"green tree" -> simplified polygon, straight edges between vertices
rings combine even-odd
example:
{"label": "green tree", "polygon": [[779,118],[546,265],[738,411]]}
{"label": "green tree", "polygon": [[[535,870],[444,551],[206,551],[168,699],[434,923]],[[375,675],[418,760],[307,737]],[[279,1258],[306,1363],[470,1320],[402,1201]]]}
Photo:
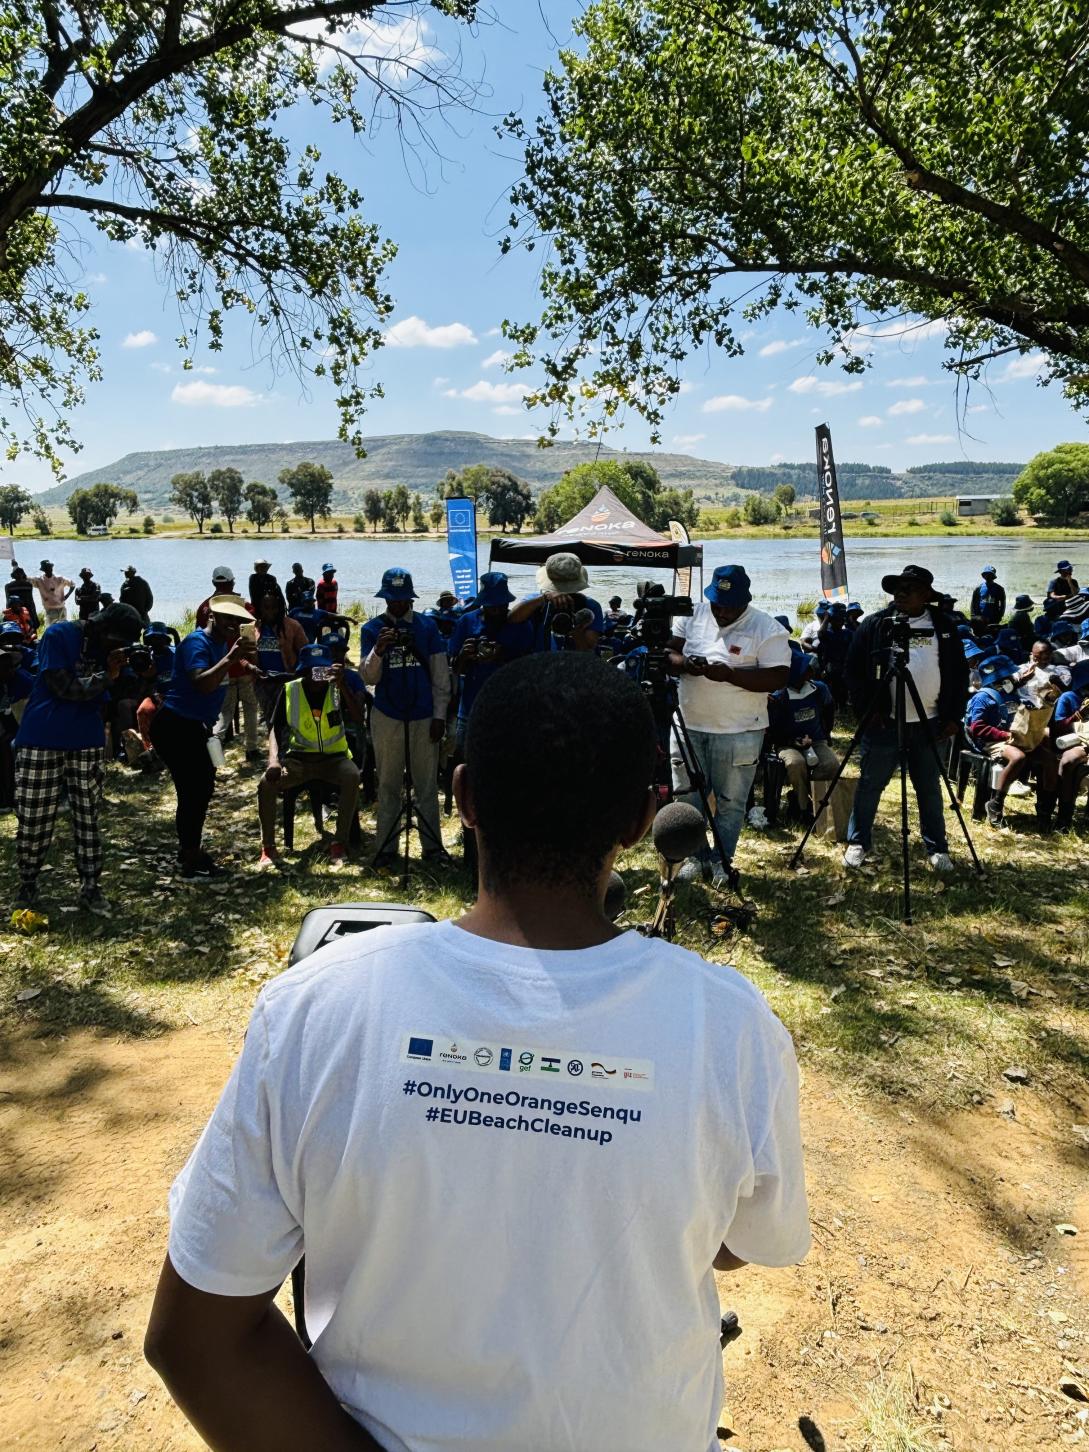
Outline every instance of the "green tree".
{"label": "green tree", "polygon": [[387,490],[382,493],[382,517],[381,521],[383,531],[387,533],[397,533],[400,527],[398,514],[396,510],[393,490]]}
{"label": "green tree", "polygon": [[796,497],[796,491],[793,485],[786,483],[781,483],[774,490],[773,496],[779,504],[784,515],[790,516]]}
{"label": "green tree", "polygon": [[302,461],[293,468],[286,468],[280,472],[277,482],[289,492],[296,513],[310,520],[310,532],[314,533],[316,529],[316,517],[327,519],[331,511],[334,477],[326,467],[309,461]]}
{"label": "green tree", "polygon": [[441,499],[437,499],[430,505],[429,516],[429,521],[431,529],[436,532],[440,531],[443,526],[445,518],[445,511],[443,503]]}
{"label": "green tree", "polygon": [[488,524],[498,526],[504,533],[509,528],[517,533],[534,512],[534,500],[529,486],[508,470],[494,467],[483,498],[487,511]]}
{"label": "green tree", "polygon": [[990,508],[991,517],[996,525],[1003,527],[1017,526],[1020,522],[1020,515],[1016,503],[1010,498],[998,498],[993,501]]}
{"label": "green tree", "polygon": [[412,502],[412,510],[411,514],[412,532],[421,533],[426,531],[428,526],[427,513],[422,498],[418,495],[414,495]]}
{"label": "green tree", "polygon": [[279,498],[276,490],[262,482],[254,481],[245,485],[244,493],[246,518],[255,526],[258,533],[275,518],[279,507]]}
{"label": "green tree", "polygon": [[85,534],[91,526],[104,526],[109,528],[123,507],[130,515],[138,508],[139,500],[136,492],[108,483],[100,483],[87,488],[74,490],[67,502],[68,512],[78,533]]}
{"label": "green tree", "polygon": [[1089,55],[1081,6],[1049,7],[1044,22],[1038,0],[963,0],[951,25],[930,5],[875,6],[868,0],[814,6],[802,0],[592,0],[573,24],[578,38],[545,81],[545,112],[535,124],[507,123],[525,151],[523,180],[512,191],[512,226],[503,248],[548,237],[549,257],[540,274],[546,305],[540,321],[505,329],[520,346],[518,363],[539,362],[546,381],[527,401],[551,404],[557,414],[578,414],[589,386],[607,416],[629,406],[658,426],[689,353],[711,343],[734,357],[745,351],[743,332],[782,304],[820,331],[818,361],[858,372],[867,367],[871,331],[909,330],[931,318],[945,335],[946,366],[971,379],[999,355],[1039,353],[1040,376],[1058,380],[1077,407],[1089,403],[1089,172],[1085,164]]}
{"label": "green tree", "polygon": [[670,520],[676,520],[691,531],[699,525],[700,510],[691,490],[666,489],[656,499],[657,527],[663,529],[667,527]]}
{"label": "green tree", "polygon": [[1015,502],[1031,514],[1057,520],[1064,526],[1069,523],[1071,516],[1089,509],[1089,445],[1080,443],[1065,443],[1034,456],[1014,482],[1013,495]]}
{"label": "green tree", "polygon": [[10,537],[23,518],[33,507],[33,499],[26,490],[16,485],[0,486],[0,527],[7,527]]}
{"label": "green tree", "polygon": [[[58,448],[75,446],[69,418],[87,380],[100,377],[98,335],[88,320],[92,299],[75,273],[71,220],[81,216],[113,242],[135,242],[163,256],[163,272],[181,311],[187,365],[200,342],[218,350],[229,310],[247,312],[277,358],[303,374],[332,377],[343,437],[361,447],[357,422],[368,400],[382,390],[366,373],[393,305],[382,280],[395,249],[361,213],[361,193],[323,163],[316,145],[293,146],[284,113],[306,104],[323,108],[356,136],[376,131],[383,117],[395,120],[405,145],[422,132],[427,112],[465,102],[473,93],[438,47],[417,48],[407,17],[431,8],[455,20],[472,21],[477,0],[254,0],[116,4],[95,0],[73,5],[43,0],[0,7],[4,124],[0,132],[0,320],[6,345],[0,349],[0,435],[9,450],[31,449],[61,470]],[[391,20],[378,45],[357,43],[386,14]]]}
{"label": "green tree", "polygon": [[478,501],[488,489],[491,478],[491,471],[486,464],[477,464],[464,467],[459,471],[448,470],[439,487],[440,496],[444,499],[463,497]]}
{"label": "green tree", "polygon": [[742,508],[743,520],[750,525],[759,526],[776,523],[780,516],[780,505],[774,497],[767,497],[757,494],[750,494],[745,498]]}
{"label": "green tree", "polygon": [[52,527],[49,518],[44,509],[38,507],[33,516],[33,522],[36,533],[42,536],[48,536],[52,534]]}
{"label": "green tree", "polygon": [[404,484],[397,484],[388,494],[388,510],[402,531],[406,532],[413,501],[411,493]]}
{"label": "green tree", "polygon": [[226,520],[229,533],[234,534],[234,524],[243,512],[244,495],[242,474],[236,469],[228,466],[211,471],[208,477],[208,485],[219,511]]}
{"label": "green tree", "polygon": [[204,523],[212,516],[214,509],[214,498],[207,478],[201,470],[181,472],[171,478],[171,502],[192,518],[197,526],[199,535],[203,533]]}
{"label": "green tree", "polygon": [[647,516],[656,512],[646,492],[644,481],[637,481],[621,463],[611,459],[599,460],[578,465],[567,471],[556,485],[544,491],[538,500],[536,517],[538,529],[549,533],[565,523],[589,503],[601,487],[608,487],[634,513],[648,524],[652,522]]}
{"label": "green tree", "polygon": [[378,526],[382,519],[384,511],[383,498],[382,492],[372,488],[367,490],[363,497],[363,511],[367,520],[372,526],[372,532],[377,532]]}
{"label": "green tree", "polygon": [[156,524],[153,516],[149,514],[143,519],[142,529],[144,534],[149,536],[156,534]]}

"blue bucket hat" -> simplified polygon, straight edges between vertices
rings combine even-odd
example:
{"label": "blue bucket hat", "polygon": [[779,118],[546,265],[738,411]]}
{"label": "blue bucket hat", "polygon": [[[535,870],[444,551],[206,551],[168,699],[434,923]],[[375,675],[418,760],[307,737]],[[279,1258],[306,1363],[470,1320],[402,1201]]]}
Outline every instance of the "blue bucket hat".
{"label": "blue bucket hat", "polygon": [[705,599],[725,607],[746,606],[751,602],[751,581],[742,565],[730,564],[716,567],[710,582],[704,591]]}
{"label": "blue bucket hat", "polygon": [[773,616],[775,621],[783,626],[783,628],[790,632],[791,628],[789,617],[783,614]]}
{"label": "blue bucket hat", "polygon": [[981,576],[996,576],[997,571],[994,565],[985,565],[981,570]]}
{"label": "blue bucket hat", "polygon": [[22,628],[16,621],[5,621],[0,627],[0,634],[11,636],[18,636],[21,641],[24,637]]}
{"label": "blue bucket hat", "polygon": [[1089,617],[1081,623],[1080,634],[1080,639],[1085,640],[1089,639]]}
{"label": "blue bucket hat", "polygon": [[864,612],[862,605],[856,601],[850,601],[847,606],[847,611],[848,615],[857,613],[862,615]]}
{"label": "blue bucket hat", "polygon": [[327,572],[335,572],[335,565],[331,563],[324,563],[321,568],[323,574]]}
{"label": "blue bucket hat", "polygon": [[998,685],[1002,680],[1010,679],[1016,675],[1017,669],[1016,664],[1004,655],[996,655],[985,661],[978,668],[981,682],[984,687]]}
{"label": "blue bucket hat", "polygon": [[996,649],[993,643],[989,642],[985,648],[972,639],[964,639],[962,645],[964,657],[967,662],[971,663],[990,658],[995,655]]}
{"label": "blue bucket hat", "polygon": [[967,622],[962,622],[957,625],[957,634],[966,639],[973,637],[973,627]]}
{"label": "blue bucket hat", "polygon": [[509,604],[517,597],[509,590],[507,575],[500,571],[490,571],[480,576],[479,587],[475,604],[480,607],[494,607]]}
{"label": "blue bucket hat", "polygon": [[788,686],[796,688],[802,681],[807,673],[818,665],[818,658],[813,654],[802,651],[793,652],[789,667]]}
{"label": "blue bucket hat", "polygon": [[164,638],[168,640],[172,638],[169,630],[165,623],[161,621],[151,621],[145,629],[143,633],[145,641],[155,638]]}
{"label": "blue bucket hat", "polygon": [[403,568],[393,567],[383,573],[380,589],[376,593],[376,597],[388,601],[414,600],[418,598],[414,590],[411,574]]}
{"label": "blue bucket hat", "polygon": [[1056,569],[1060,572],[1073,569],[1072,563],[1069,560],[1063,559],[1056,563]]}
{"label": "blue bucket hat", "polygon": [[1074,622],[1060,618],[1051,624],[1050,637],[1052,641],[1064,640],[1069,642],[1078,639],[1078,627]]}
{"label": "blue bucket hat", "polygon": [[1014,606],[1015,610],[1022,610],[1035,608],[1035,603],[1028,594],[1020,594],[1015,597]]}
{"label": "blue bucket hat", "polygon": [[1081,692],[1089,689],[1089,658],[1077,662],[1070,668],[1071,686],[1075,691]]}
{"label": "blue bucket hat", "polygon": [[302,674],[306,669],[321,666],[332,666],[334,662],[331,654],[326,646],[317,644],[308,644],[299,650],[295,671],[296,675]]}
{"label": "blue bucket hat", "polygon": [[827,600],[823,599],[817,602],[815,609],[816,616],[823,617],[828,614],[831,607]]}
{"label": "blue bucket hat", "polygon": [[830,602],[829,610],[829,614],[836,618],[845,618],[847,613],[847,607],[845,602],[840,601]]}
{"label": "blue bucket hat", "polygon": [[1034,633],[1038,639],[1049,639],[1052,626],[1052,619],[1046,615],[1042,615],[1037,617],[1033,623]]}

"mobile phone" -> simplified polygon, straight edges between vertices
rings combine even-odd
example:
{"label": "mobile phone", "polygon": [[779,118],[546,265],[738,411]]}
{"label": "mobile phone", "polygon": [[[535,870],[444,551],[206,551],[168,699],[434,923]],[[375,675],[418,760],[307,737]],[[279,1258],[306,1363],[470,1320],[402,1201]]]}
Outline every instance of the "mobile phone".
{"label": "mobile phone", "polygon": [[314,681],[323,682],[328,682],[334,678],[334,668],[330,666],[316,666],[312,668],[311,676]]}

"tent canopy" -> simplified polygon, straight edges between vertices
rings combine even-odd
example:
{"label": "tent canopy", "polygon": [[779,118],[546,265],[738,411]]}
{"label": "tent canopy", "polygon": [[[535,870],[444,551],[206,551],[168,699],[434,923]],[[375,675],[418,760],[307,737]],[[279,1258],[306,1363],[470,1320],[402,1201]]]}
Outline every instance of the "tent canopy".
{"label": "tent canopy", "polygon": [[585,564],[610,565],[636,564],[669,569],[702,563],[702,546],[678,543],[654,531],[635,516],[609,488],[603,487],[577,515],[551,534],[533,537],[502,536],[491,541],[490,560],[538,565],[555,553],[572,552]]}

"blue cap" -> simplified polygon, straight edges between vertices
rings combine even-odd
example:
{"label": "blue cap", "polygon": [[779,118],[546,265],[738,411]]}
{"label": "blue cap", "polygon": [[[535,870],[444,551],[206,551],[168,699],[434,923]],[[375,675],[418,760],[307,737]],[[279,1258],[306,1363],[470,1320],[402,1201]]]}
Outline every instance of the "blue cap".
{"label": "blue cap", "polygon": [[330,666],[335,664],[327,646],[316,644],[308,644],[299,650],[295,672],[297,676],[309,668],[323,666]]}
{"label": "blue cap", "polygon": [[1014,609],[1019,610],[1035,608],[1035,603],[1028,594],[1020,594],[1016,596],[1014,603]]}
{"label": "blue cap", "polygon": [[1016,675],[1017,668],[1014,662],[1004,655],[995,655],[980,664],[978,669],[981,682],[983,686],[993,686]]}
{"label": "blue cap", "polygon": [[963,639],[969,639],[973,638],[973,628],[968,622],[962,622],[957,625],[958,635]]}
{"label": "blue cap", "polygon": [[858,613],[863,614],[864,612],[862,605],[856,601],[850,601],[847,606],[847,614]]}
{"label": "blue cap", "polygon": [[509,604],[517,597],[509,590],[507,575],[500,571],[490,571],[480,577],[479,588],[476,598],[476,605],[480,607],[494,607]]}
{"label": "blue cap", "polygon": [[1004,627],[999,630],[995,639],[1001,654],[1010,654],[1012,650],[1020,650],[1020,637],[1015,630],[1009,627]]}
{"label": "blue cap", "polygon": [[780,624],[790,633],[791,627],[789,617],[784,614],[780,614],[773,617],[776,622]]}
{"label": "blue cap", "polygon": [[964,640],[961,645],[966,662],[977,662],[994,657],[999,653],[994,642],[988,640],[984,645],[972,640]]}
{"label": "blue cap", "polygon": [[828,613],[831,607],[830,604],[825,598],[817,602],[815,609],[815,613],[818,617],[822,617]]}
{"label": "blue cap", "polygon": [[994,565],[985,565],[981,570],[981,576],[995,575],[998,573]]}
{"label": "blue cap", "polygon": [[1061,639],[1068,640],[1074,640],[1078,638],[1078,627],[1074,622],[1064,619],[1058,619],[1051,624],[1050,637],[1053,641]]}
{"label": "blue cap", "polygon": [[169,629],[165,623],[161,621],[151,621],[143,632],[145,641],[154,638],[162,638],[171,639],[171,634]]}
{"label": "blue cap", "polygon": [[1085,691],[1089,686],[1089,658],[1076,662],[1070,669],[1071,687],[1076,691]]}
{"label": "blue cap", "polygon": [[380,589],[376,593],[376,597],[388,601],[412,600],[418,598],[414,590],[411,573],[401,567],[392,567],[383,573]]}
{"label": "blue cap", "polygon": [[1073,566],[1069,560],[1063,559],[1058,561],[1056,567],[1057,571],[1072,570]]}
{"label": "blue cap", "polygon": [[342,624],[325,623],[320,627],[317,643],[323,645],[338,644],[347,646],[350,637],[351,627],[349,621]]}
{"label": "blue cap", "polygon": [[751,581],[742,565],[729,564],[716,567],[704,594],[708,600],[723,607],[746,606],[751,602]]}
{"label": "blue cap", "polygon": [[5,621],[0,627],[0,634],[7,635],[17,635],[22,640],[24,637],[22,628],[16,621]]}
{"label": "blue cap", "polygon": [[331,563],[324,563],[321,568],[323,574],[327,572],[331,572],[335,571],[335,566]]}
{"label": "blue cap", "polygon": [[802,681],[807,673],[818,665],[818,658],[813,654],[802,651],[793,652],[789,667],[788,686],[797,687]]}

